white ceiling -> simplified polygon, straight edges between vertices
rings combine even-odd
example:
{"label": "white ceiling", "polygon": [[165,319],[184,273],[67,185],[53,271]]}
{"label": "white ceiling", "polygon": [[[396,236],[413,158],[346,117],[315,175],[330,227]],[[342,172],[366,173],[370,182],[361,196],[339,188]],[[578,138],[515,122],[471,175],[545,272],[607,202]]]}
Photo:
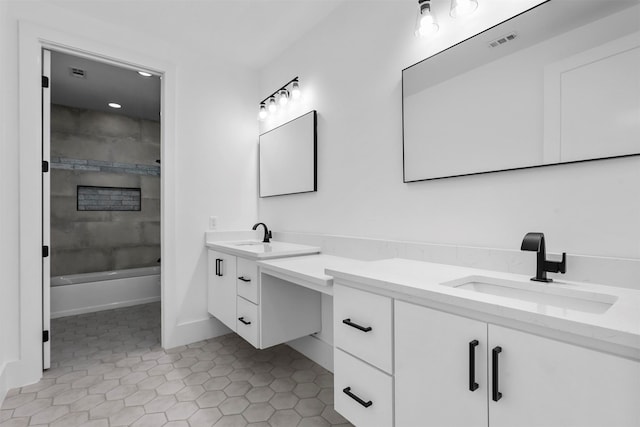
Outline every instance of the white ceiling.
{"label": "white ceiling", "polygon": [[347,0],[123,0],[119,1],[109,0],[50,0],[56,5],[104,22],[139,31],[160,41],[199,48],[244,65],[255,68],[263,67]]}
{"label": "white ceiling", "polygon": [[[159,76],[142,77],[136,71],[58,52],[52,52],[51,71],[51,103],[78,108],[115,113],[137,118],[142,118],[155,121],[160,121],[160,80]],[[74,77],[70,71],[71,67],[85,70],[85,78]],[[108,106],[111,101],[122,105],[122,109],[114,109]]]}

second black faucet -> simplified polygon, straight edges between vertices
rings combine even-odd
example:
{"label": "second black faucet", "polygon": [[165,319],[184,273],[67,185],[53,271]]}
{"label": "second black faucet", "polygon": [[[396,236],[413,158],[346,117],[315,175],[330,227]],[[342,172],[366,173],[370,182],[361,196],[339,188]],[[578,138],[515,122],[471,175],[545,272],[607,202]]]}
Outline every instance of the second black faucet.
{"label": "second black faucet", "polygon": [[560,262],[550,261],[546,260],[546,252],[544,234],[536,232],[530,232],[525,235],[521,245],[521,250],[526,251],[533,251],[537,252],[536,276],[530,279],[533,281],[548,282],[554,281],[550,278],[547,278],[546,273],[549,272],[566,274],[566,253],[562,252],[562,259]]}

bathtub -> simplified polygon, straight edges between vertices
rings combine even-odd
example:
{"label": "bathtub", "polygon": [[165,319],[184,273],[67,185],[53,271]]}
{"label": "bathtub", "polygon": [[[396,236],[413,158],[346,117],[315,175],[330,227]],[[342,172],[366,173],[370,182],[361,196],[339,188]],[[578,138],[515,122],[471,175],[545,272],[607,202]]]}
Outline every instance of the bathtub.
{"label": "bathtub", "polygon": [[160,266],[149,267],[92,273],[88,273],[51,277],[51,318],[55,318],[110,309],[160,301]]}

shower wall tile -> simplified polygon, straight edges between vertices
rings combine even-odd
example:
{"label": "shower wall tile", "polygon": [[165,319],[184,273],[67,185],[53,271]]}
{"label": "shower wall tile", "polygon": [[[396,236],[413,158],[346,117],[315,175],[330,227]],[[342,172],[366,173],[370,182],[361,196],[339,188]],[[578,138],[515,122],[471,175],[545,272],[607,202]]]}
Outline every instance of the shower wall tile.
{"label": "shower wall tile", "polygon": [[[53,104],[51,128],[51,244],[52,276],[156,265],[160,254],[160,165],[155,162],[160,158],[160,130],[158,122],[130,118],[115,114],[70,108]],[[85,186],[141,188],[141,211],[77,211],[77,189],[78,185]]]}

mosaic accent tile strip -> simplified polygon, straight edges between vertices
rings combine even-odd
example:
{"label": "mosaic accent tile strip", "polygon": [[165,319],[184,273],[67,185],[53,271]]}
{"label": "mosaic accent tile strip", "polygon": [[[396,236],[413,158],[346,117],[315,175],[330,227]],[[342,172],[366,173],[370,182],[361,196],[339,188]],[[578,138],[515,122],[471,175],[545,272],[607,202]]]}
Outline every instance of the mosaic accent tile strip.
{"label": "mosaic accent tile strip", "polygon": [[95,160],[75,159],[69,158],[51,157],[50,162],[51,169],[72,170],[95,172],[102,172],[124,174],[131,174],[155,176],[160,176],[160,165],[133,164],[118,162],[114,162]]}
{"label": "mosaic accent tile strip", "polygon": [[141,188],[96,187],[91,186],[77,186],[77,211],[141,211]]}

